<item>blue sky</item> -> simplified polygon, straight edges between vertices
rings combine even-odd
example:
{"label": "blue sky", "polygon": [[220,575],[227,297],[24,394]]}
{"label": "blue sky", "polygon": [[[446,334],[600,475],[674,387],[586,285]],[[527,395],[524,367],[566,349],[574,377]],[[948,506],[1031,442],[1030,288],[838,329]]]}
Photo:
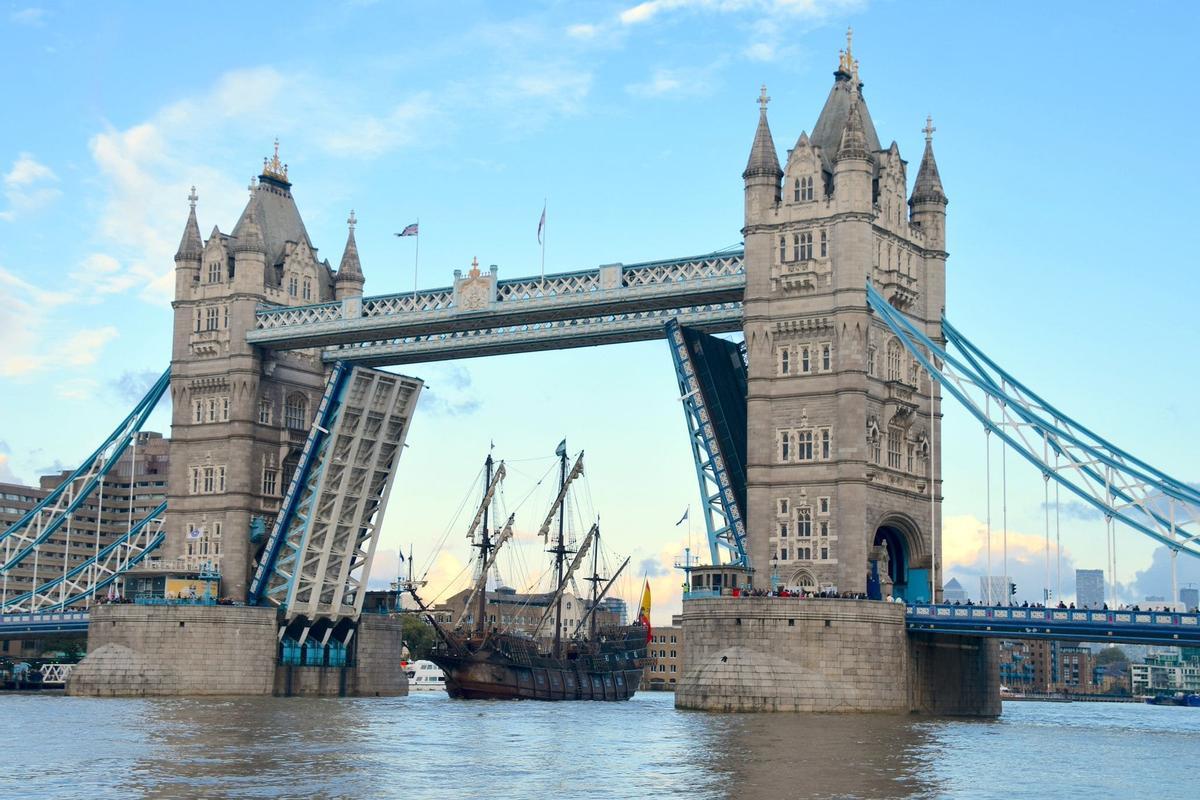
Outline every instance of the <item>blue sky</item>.
{"label": "blue sky", "polygon": [[[346,213],[354,207],[368,295],[412,288],[412,245],[391,235],[408,221],[422,220],[420,284],[443,285],[475,256],[508,278],[537,272],[537,216],[548,197],[548,271],[706,252],[740,241],[742,171],[756,121],[758,84],[769,86],[772,129],[781,151],[815,121],[850,24],[868,103],[883,143],[896,139],[914,174],[927,112],[935,118],[937,158],[949,198],[948,316],[1001,363],[1092,428],[1184,480],[1200,480],[1193,450],[1200,431],[1194,412],[1197,272],[1189,236],[1197,206],[1188,163],[1196,126],[1198,13],[1194,4],[1024,3],[631,0],[625,3],[449,4],[436,10],[379,3],[209,4],[202,13],[166,3],[0,5],[0,60],[8,76],[0,148],[0,475],[32,481],[44,467],[75,462],[122,416],[138,386],[168,362],[172,257],[186,216],[188,188],[197,185],[201,231],[230,230],[246,198],[245,187],[278,136],[312,240],[335,264],[344,245]],[[697,494],[666,349],[659,342],[409,368],[430,383],[385,525],[384,548],[415,539],[419,551],[441,536],[491,439],[512,459],[549,454],[561,436],[588,450],[590,491],[611,542],[668,593],[679,581],[665,570],[684,536],[672,523]],[[977,521],[984,517],[983,438],[964,413],[947,406],[945,465],[947,559],[970,591],[982,562]],[[1041,480],[1013,460],[1009,486],[1010,570],[1031,599],[1043,584]],[[1148,543],[1122,532],[1119,575],[1133,595],[1164,594]],[[1068,515],[1064,527],[1071,568],[1105,564],[1101,523]]]}

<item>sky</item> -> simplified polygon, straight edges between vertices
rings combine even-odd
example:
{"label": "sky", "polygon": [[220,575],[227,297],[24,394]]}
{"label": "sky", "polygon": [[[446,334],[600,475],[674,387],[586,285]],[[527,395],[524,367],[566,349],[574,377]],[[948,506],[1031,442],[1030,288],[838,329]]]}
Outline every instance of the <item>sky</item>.
{"label": "sky", "polygon": [[[1194,453],[1200,425],[1186,398],[1200,390],[1192,350],[1198,331],[1191,146],[1197,125],[1196,4],[915,2],[879,0],[628,0],[624,2],[456,3],[436,7],[367,2],[207,4],[203,13],[166,3],[0,4],[0,59],[6,120],[0,128],[0,480],[34,481],[41,472],[76,463],[111,429],[169,360],[173,257],[195,184],[201,230],[230,230],[246,200],[245,187],[278,136],[301,212],[321,256],[338,262],[352,208],[368,295],[408,290],[415,284],[412,243],[391,234],[419,218],[422,232],[416,278],[421,287],[443,286],[475,257],[511,278],[538,273],[537,220],[547,204],[546,268],[549,272],[710,252],[740,242],[743,169],[757,119],[758,86],[768,85],[771,125],[781,153],[816,121],[850,25],[866,98],[882,142],[896,141],[915,176],[926,113],[934,118],[937,160],[948,197],[948,317],[998,362],[1088,426],[1181,480],[1200,481]],[[384,525],[376,578],[396,570],[395,548],[412,544],[422,571],[446,536],[428,575],[445,584],[467,558],[466,541],[452,523],[489,447],[510,462],[513,505],[532,490],[561,438],[587,453],[587,490],[611,550],[631,555],[627,595],[649,575],[661,624],[678,605],[680,575],[670,568],[690,536],[675,520],[699,499],[668,353],[659,341],[404,368],[427,382]],[[987,563],[984,439],[977,423],[947,401],[944,441],[946,572],[975,594]],[[1021,598],[1039,599],[1047,574],[1041,476],[1010,459],[1007,504],[992,485],[993,573],[1001,573],[1002,507],[1006,508],[1009,567]],[[1118,575],[1124,599],[1168,594],[1166,553],[1132,531],[1118,531]],[[1075,568],[1105,566],[1104,523],[1074,504],[1063,506],[1063,597],[1073,595]],[[529,550],[538,515],[534,493],[517,522]],[[1200,581],[1200,561],[1182,558],[1181,581]],[[160,410],[151,425],[165,432],[169,418]]]}

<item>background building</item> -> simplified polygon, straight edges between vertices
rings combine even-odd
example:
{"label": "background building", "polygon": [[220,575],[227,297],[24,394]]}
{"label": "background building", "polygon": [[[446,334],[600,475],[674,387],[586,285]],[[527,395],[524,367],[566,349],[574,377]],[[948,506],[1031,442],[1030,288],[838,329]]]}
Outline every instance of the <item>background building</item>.
{"label": "background building", "polygon": [[1076,569],[1076,606],[1082,608],[1101,608],[1105,602],[1105,583],[1103,570],[1085,569]]}
{"label": "background building", "polygon": [[677,615],[670,626],[652,628],[652,638],[648,646],[648,662],[644,669],[643,684],[641,688],[645,690],[673,691],[679,677],[682,660],[684,642],[682,630]]}
{"label": "background building", "polygon": [[[0,583],[0,599],[4,602],[61,576],[65,569],[73,568],[93,557],[95,553],[126,533],[166,499],[169,440],[154,432],[139,432],[93,495],[82,503],[70,520],[36,549],[36,559],[32,554],[8,572]],[[37,487],[0,483],[0,531],[5,530],[67,479],[72,472],[65,471],[41,477]]]}
{"label": "background building", "polygon": [[1194,588],[1184,588],[1179,590],[1179,602],[1183,604],[1186,610],[1195,612],[1200,605],[1200,589]]}
{"label": "background building", "polygon": [[965,603],[969,599],[965,590],[956,578],[951,578],[943,587],[942,593],[944,602],[949,603]]}
{"label": "background building", "polygon": [[628,617],[628,607],[625,600],[617,597],[607,597],[600,601],[601,608],[613,614],[617,624],[622,625],[626,624]]}
{"label": "background building", "polygon": [[1010,596],[1009,589],[1012,580],[1010,576],[981,576],[980,581],[980,603],[995,605],[1005,605]]}

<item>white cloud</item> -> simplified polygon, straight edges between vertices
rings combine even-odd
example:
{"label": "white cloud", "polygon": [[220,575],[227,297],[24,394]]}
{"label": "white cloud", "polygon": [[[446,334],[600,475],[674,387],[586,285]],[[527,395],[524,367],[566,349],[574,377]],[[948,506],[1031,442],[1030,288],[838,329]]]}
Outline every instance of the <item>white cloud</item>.
{"label": "white cloud", "polygon": [[759,42],[750,45],[745,49],[744,54],[747,58],[754,61],[767,62],[774,60],[776,56],[776,49],[774,44],[763,42]]}
{"label": "white cloud", "polygon": [[88,378],[74,378],[61,381],[55,387],[55,393],[59,398],[71,400],[87,400],[95,397],[100,384],[97,380]]}
{"label": "white cloud", "polygon": [[35,211],[48,205],[61,194],[60,190],[50,184],[58,182],[58,178],[52,169],[36,160],[30,153],[21,153],[3,178],[4,192],[7,203],[7,209],[0,213],[0,219],[12,221],[21,214]]}
{"label": "white cloud", "polygon": [[856,9],[866,4],[864,0],[647,0],[620,12],[618,18],[623,25],[634,25],[649,22],[662,12],[680,9],[694,9],[717,13],[731,13],[750,12],[769,17],[823,19],[835,13]]}
{"label": "white cloud", "polygon": [[595,38],[599,33],[599,29],[598,25],[581,23],[568,26],[566,30],[567,35],[573,38],[587,40]]}
{"label": "white cloud", "polygon": [[10,13],[10,21],[16,24],[24,25],[32,27],[40,27],[44,26],[47,13],[45,9],[33,7],[28,7]]}

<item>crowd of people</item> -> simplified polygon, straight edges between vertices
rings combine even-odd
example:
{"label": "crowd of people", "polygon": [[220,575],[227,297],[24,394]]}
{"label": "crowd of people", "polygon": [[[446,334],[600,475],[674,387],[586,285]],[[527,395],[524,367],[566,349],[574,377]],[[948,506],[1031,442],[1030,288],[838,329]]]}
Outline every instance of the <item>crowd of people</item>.
{"label": "crowd of people", "polygon": [[[813,589],[780,587],[775,589],[747,589],[735,587],[729,593],[735,597],[793,597],[803,599],[831,599],[868,600],[872,599],[865,593],[857,592],[840,592],[834,589]],[[889,595],[881,601],[903,603],[903,599]]]}

